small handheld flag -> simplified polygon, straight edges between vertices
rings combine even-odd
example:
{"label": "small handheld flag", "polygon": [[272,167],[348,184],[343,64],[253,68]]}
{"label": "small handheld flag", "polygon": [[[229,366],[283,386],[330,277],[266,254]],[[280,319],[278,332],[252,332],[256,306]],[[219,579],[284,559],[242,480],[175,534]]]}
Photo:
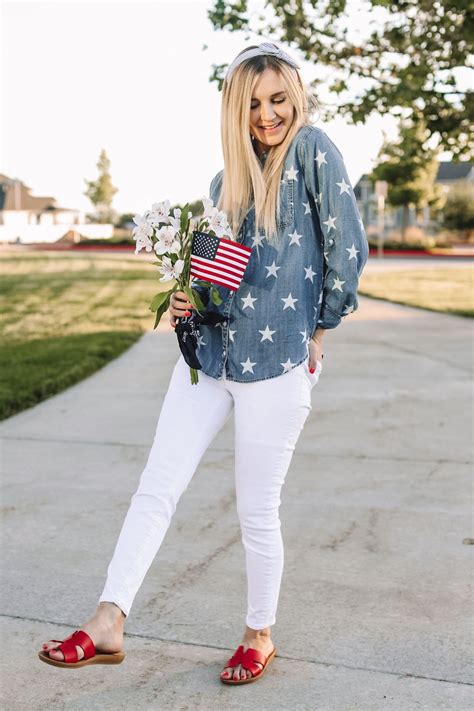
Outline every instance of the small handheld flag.
{"label": "small handheld flag", "polygon": [[231,240],[214,236],[204,232],[194,231],[191,255],[190,272],[191,276],[226,287],[234,291],[238,289],[252,252],[252,248]]}

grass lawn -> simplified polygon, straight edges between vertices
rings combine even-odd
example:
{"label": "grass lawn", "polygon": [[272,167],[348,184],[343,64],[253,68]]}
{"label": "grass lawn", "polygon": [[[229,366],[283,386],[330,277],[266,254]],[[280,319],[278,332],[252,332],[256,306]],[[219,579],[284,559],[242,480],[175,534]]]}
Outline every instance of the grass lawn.
{"label": "grass lawn", "polygon": [[474,269],[470,267],[459,266],[446,268],[438,267],[418,269],[409,267],[405,270],[383,271],[362,274],[358,292],[363,295],[392,301],[392,302],[424,308],[430,310],[470,317],[474,317],[474,295],[473,286]]}
{"label": "grass lawn", "polygon": [[0,420],[8,417],[57,393],[94,372],[132,345],[144,331],[153,329],[154,315],[148,309],[151,299],[164,285],[158,281],[159,273],[155,265],[136,255],[83,254],[48,252],[31,252],[20,254],[6,251],[0,255]]}

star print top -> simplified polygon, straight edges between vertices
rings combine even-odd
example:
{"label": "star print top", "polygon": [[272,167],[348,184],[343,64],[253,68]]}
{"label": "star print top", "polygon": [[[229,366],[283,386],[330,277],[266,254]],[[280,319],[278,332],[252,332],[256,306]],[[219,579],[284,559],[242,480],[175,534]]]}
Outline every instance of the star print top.
{"label": "star print top", "polygon": [[[308,343],[317,326],[326,329],[336,328],[346,316],[358,308],[357,295],[358,281],[368,257],[368,243],[341,153],[324,131],[316,126],[304,125],[292,141],[286,156],[281,179],[279,232],[283,238],[279,246],[271,245],[262,234],[254,235],[255,212],[252,206],[235,240],[254,248],[237,292],[217,285],[223,303],[216,305],[210,300],[207,288],[195,285],[209,311],[216,311],[225,317],[224,321],[214,326],[200,325],[200,335],[197,353],[203,373],[220,380],[224,372],[227,379],[242,382],[252,382],[282,375],[303,362],[309,355]],[[216,205],[222,185],[223,170],[213,178],[210,188],[210,196]]]}

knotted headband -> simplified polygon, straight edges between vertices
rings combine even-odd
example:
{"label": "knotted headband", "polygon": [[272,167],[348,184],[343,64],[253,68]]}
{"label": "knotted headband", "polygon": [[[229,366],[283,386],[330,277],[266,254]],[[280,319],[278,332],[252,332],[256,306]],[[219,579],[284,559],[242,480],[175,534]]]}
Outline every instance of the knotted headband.
{"label": "knotted headband", "polygon": [[256,47],[247,50],[238,55],[230,65],[226,74],[226,81],[229,81],[235,69],[244,62],[254,57],[268,55],[272,56],[283,61],[296,69],[300,68],[298,64],[283,50],[273,43],[264,42]]}

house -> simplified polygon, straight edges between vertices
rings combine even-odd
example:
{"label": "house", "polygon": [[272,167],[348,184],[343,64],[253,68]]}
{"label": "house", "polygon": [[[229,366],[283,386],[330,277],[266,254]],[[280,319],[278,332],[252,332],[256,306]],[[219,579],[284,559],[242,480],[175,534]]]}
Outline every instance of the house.
{"label": "house", "polygon": [[35,196],[31,194],[31,189],[20,180],[0,174],[0,242],[32,243],[37,242],[55,242],[72,230],[84,237],[111,237],[113,233],[113,226],[105,224],[89,224],[83,211],[59,206],[55,198],[47,196]]}
{"label": "house", "polygon": [[[367,174],[363,174],[354,187],[354,192],[360,213],[368,235],[376,233],[378,221],[377,208],[377,197],[374,190],[374,185]],[[452,186],[461,182],[474,183],[474,164],[468,161],[456,162],[442,160],[439,164],[436,182],[442,185],[445,192],[449,192]],[[403,207],[392,208],[387,206],[385,212],[385,224],[386,232],[400,229],[402,224]],[[407,226],[415,225],[422,228],[426,228],[430,220],[430,212],[428,206],[421,211],[421,218],[417,217],[417,211],[411,206],[408,211],[408,221]]]}

